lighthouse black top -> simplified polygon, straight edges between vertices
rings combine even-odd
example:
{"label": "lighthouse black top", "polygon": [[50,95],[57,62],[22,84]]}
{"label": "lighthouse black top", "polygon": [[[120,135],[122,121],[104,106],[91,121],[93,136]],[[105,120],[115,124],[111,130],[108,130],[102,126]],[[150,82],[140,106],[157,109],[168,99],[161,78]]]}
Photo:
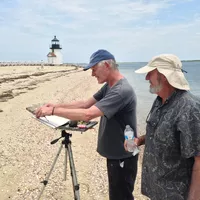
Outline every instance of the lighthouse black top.
{"label": "lighthouse black top", "polygon": [[56,37],[56,36],[53,37],[55,38],[51,40],[51,44],[52,43],[50,47],[50,49],[62,49],[59,43],[59,41]]}

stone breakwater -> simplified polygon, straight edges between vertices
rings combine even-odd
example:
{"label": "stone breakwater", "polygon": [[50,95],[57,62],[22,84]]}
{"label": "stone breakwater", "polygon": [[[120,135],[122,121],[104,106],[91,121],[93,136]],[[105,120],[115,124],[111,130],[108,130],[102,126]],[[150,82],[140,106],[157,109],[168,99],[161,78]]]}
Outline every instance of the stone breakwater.
{"label": "stone breakwater", "polygon": [[0,78],[0,102],[3,102],[13,98],[23,93],[25,93],[36,88],[37,88],[38,84],[43,83],[52,79],[68,75],[66,74],[74,73],[79,68],[76,66],[60,66],[54,67],[50,66],[43,68],[45,67],[35,66],[28,66],[24,71],[17,69],[17,66],[13,67],[9,66],[6,70],[2,67],[0,70],[1,77]]}
{"label": "stone breakwater", "polygon": [[59,64],[52,64],[41,62],[0,62],[0,67],[3,66],[43,66],[41,67],[46,66],[76,66],[81,67],[81,66],[73,64],[66,64],[68,63],[62,64],[57,65]]}

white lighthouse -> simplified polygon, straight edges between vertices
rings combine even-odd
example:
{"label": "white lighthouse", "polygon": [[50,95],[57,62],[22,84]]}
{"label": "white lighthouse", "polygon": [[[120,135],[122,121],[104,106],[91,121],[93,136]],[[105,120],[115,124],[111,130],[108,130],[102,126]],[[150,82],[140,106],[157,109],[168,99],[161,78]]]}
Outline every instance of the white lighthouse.
{"label": "white lighthouse", "polygon": [[50,45],[51,52],[49,52],[47,56],[48,60],[49,65],[50,64],[54,64],[56,65],[60,64],[63,64],[63,62],[61,50],[62,49],[59,43],[59,41],[56,37],[56,36],[53,37],[55,38],[51,40],[51,47]]}

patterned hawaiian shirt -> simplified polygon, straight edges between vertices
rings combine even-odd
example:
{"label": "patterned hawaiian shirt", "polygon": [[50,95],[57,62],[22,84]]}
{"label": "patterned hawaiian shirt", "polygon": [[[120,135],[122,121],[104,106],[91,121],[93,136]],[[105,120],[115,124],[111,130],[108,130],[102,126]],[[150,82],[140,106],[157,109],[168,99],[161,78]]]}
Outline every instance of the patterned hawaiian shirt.
{"label": "patterned hawaiian shirt", "polygon": [[157,97],[147,118],[147,122],[145,144],[145,148],[143,160],[142,185],[142,193],[147,196],[152,200],[186,200],[188,195],[194,161],[195,156],[199,155],[200,149],[200,99],[194,96],[190,92],[178,90],[173,93],[171,97],[167,99],[163,105],[160,97]]}

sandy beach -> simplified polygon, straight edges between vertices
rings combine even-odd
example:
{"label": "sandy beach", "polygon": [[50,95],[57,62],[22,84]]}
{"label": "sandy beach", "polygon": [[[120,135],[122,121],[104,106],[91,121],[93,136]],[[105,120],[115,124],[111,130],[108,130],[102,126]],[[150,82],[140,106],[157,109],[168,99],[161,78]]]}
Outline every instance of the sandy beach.
{"label": "sandy beach", "polygon": [[[26,108],[34,104],[49,102],[69,102],[75,100],[86,99],[92,96],[101,86],[97,82],[95,78],[90,75],[91,71],[83,72],[81,68],[67,66],[42,66],[10,66],[0,68],[0,125],[1,130],[0,139],[0,200],[33,200],[37,198],[42,188],[42,182],[49,171],[60,145],[60,141],[53,145],[49,143],[61,135],[60,131],[44,125],[32,118],[30,113],[26,111]],[[100,156],[96,151],[96,147],[98,128],[98,124],[95,128],[83,133],[73,132],[71,137],[73,154],[75,163],[78,181],[80,185],[80,194],[81,200],[108,200],[108,189],[106,167],[106,159]],[[67,166],[67,180],[63,182],[64,168],[64,148],[63,148],[43,194],[41,199],[50,200],[70,200],[74,199],[73,194],[72,184],[69,166]],[[142,148],[141,149],[138,166],[138,173],[134,193],[136,200],[147,200],[148,198],[142,196],[140,191]]]}

